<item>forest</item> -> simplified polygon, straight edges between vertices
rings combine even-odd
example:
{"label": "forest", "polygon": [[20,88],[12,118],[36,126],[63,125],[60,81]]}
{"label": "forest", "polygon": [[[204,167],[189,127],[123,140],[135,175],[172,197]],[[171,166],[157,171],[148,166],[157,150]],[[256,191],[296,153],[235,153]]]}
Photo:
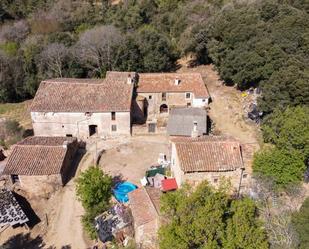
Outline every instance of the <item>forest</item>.
{"label": "forest", "polygon": [[309,33],[308,13],[309,5],[306,0],[277,1],[273,0],[262,1],[168,0],[127,0],[113,6],[109,1],[55,0],[25,0],[2,0],[0,8],[0,19],[1,23],[0,40],[1,89],[0,94],[0,102],[15,102],[33,97],[40,81],[45,78],[58,77],[104,77],[106,70],[125,70],[141,72],[153,72],[172,71],[177,69],[177,60],[186,55],[194,55],[192,65],[207,63],[214,63],[223,80],[228,84],[235,85],[241,90],[260,86],[263,94],[259,101],[259,108],[266,114],[271,113],[274,109],[288,106],[309,105],[309,77],[308,73]]}

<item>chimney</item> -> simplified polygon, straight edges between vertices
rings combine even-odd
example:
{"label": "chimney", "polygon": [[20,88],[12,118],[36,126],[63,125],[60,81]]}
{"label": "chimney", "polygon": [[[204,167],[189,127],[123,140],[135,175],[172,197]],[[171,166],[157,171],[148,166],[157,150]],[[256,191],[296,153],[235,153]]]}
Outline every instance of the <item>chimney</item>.
{"label": "chimney", "polygon": [[195,138],[198,137],[197,121],[194,121],[193,124],[193,129],[191,133],[191,137]]}
{"label": "chimney", "polygon": [[127,84],[131,85],[133,82],[133,77],[132,79],[131,74],[129,74],[127,78]]}
{"label": "chimney", "polygon": [[68,147],[69,141],[64,141],[62,147],[65,149],[69,148]]}
{"label": "chimney", "polygon": [[180,79],[177,77],[175,80],[175,85],[179,85],[180,83]]}

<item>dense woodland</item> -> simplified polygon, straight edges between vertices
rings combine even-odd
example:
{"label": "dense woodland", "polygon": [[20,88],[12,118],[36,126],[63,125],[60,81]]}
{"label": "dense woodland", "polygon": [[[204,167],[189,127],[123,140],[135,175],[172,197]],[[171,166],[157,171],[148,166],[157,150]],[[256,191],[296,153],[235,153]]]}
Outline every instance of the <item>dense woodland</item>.
{"label": "dense woodland", "polygon": [[[255,155],[253,167],[255,176],[267,181],[272,192],[283,192],[300,184],[305,178],[309,156],[309,2],[304,0],[124,0],[117,4],[104,0],[0,0],[0,102],[18,102],[33,97],[41,79],[56,77],[104,77],[107,70],[118,70],[144,72],[170,72],[178,69],[177,60],[185,56],[192,58],[191,65],[213,63],[226,84],[237,87],[240,91],[258,86],[261,90],[261,96],[258,100],[258,109],[264,113],[261,128],[266,146]],[[308,222],[303,222],[308,216],[308,201],[304,203],[303,212],[293,215],[293,220],[300,239],[291,239],[293,245],[270,234],[277,229],[267,226],[271,248],[307,248],[309,231]],[[288,213],[288,221],[279,228],[289,226],[292,216]],[[168,241],[162,240],[163,249],[169,247]],[[227,248],[244,248],[237,246],[238,241],[235,245],[227,245]],[[218,246],[205,248],[222,248]]]}

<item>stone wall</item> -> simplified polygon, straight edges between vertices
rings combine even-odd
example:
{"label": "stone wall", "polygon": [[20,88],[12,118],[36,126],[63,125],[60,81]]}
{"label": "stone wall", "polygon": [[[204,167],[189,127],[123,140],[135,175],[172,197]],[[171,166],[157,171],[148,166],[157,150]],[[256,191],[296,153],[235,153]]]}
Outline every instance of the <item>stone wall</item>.
{"label": "stone wall", "polygon": [[155,219],[145,224],[135,227],[135,241],[141,248],[146,249],[152,249],[159,248],[157,242],[158,242],[158,238],[157,234],[159,227],[159,219],[157,216],[157,219]]}
{"label": "stone wall", "polygon": [[55,175],[47,175],[37,176],[19,175],[20,185],[21,189],[28,193],[29,195],[42,196],[46,196],[51,193],[63,186],[62,179],[62,178],[61,174],[57,174]]}
{"label": "stone wall", "polygon": [[160,107],[162,104],[166,104],[169,108],[172,107],[183,107],[187,106],[187,103],[192,104],[192,93],[190,99],[186,99],[186,93],[166,93],[166,100],[162,99],[162,93],[137,93],[141,96],[145,97],[145,98],[147,102],[148,110],[148,114],[149,116],[156,115],[160,114]]}
{"label": "stone wall", "polygon": [[[131,131],[131,117],[130,112],[116,112],[116,120],[111,120],[111,113],[107,112],[107,113],[59,113],[46,112],[48,113],[38,112],[32,112],[31,115],[34,132],[35,136],[62,136],[71,135],[78,138],[83,139],[89,138],[89,125],[97,125],[97,134],[93,136],[103,137],[107,136],[124,134],[129,135]],[[112,131],[112,125],[116,125],[118,131]]]}

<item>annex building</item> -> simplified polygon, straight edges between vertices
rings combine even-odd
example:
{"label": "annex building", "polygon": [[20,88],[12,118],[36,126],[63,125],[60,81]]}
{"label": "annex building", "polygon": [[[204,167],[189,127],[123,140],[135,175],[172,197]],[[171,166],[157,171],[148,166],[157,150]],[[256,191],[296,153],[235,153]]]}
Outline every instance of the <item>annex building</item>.
{"label": "annex building", "polygon": [[233,138],[217,136],[205,136],[197,138],[191,138],[177,137],[171,139],[172,146],[171,159],[171,166],[172,174],[180,187],[182,183],[186,182],[194,186],[199,184],[201,181],[206,180],[214,186],[219,186],[222,180],[229,180],[233,190],[238,191],[246,184],[248,176],[243,160],[242,147],[240,143]]}
{"label": "annex building", "polygon": [[31,195],[44,195],[54,191],[66,183],[72,171],[72,163],[78,148],[77,138],[59,137],[45,137],[35,136],[33,137],[29,137],[17,143],[9,156],[3,172],[3,175],[8,177],[11,184],[18,185],[23,190]]}

